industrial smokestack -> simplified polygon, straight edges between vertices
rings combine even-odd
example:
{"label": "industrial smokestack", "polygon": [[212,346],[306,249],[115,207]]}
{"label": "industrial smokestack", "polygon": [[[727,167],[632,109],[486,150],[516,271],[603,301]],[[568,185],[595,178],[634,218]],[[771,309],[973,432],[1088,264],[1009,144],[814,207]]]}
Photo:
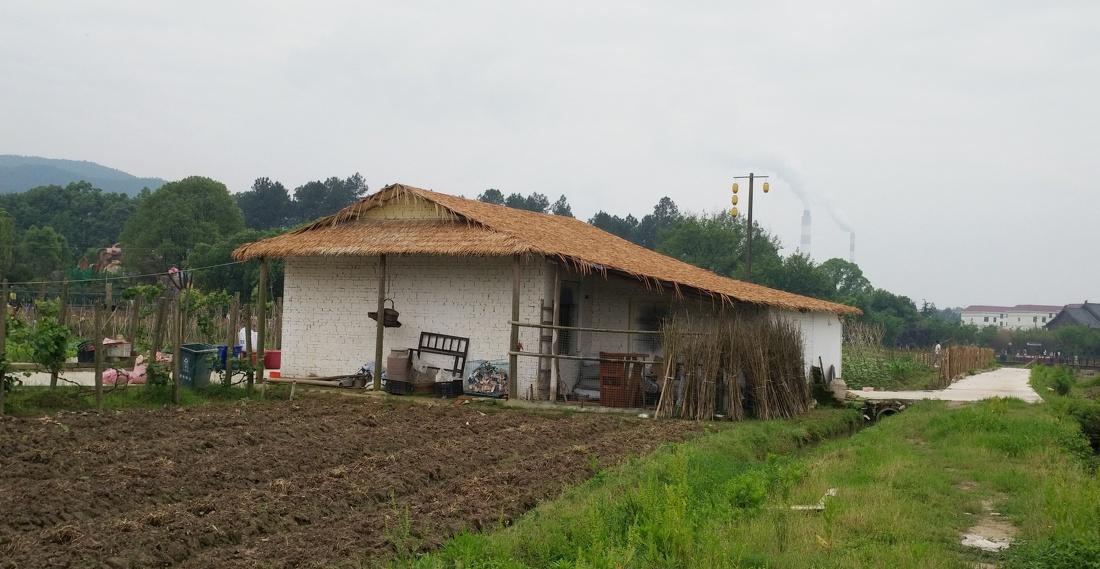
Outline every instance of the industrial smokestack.
{"label": "industrial smokestack", "polygon": [[805,209],[802,216],[800,252],[807,257],[810,257],[811,253],[811,213],[809,209]]}
{"label": "industrial smokestack", "polygon": [[850,233],[850,262],[855,263],[855,235],[854,231]]}

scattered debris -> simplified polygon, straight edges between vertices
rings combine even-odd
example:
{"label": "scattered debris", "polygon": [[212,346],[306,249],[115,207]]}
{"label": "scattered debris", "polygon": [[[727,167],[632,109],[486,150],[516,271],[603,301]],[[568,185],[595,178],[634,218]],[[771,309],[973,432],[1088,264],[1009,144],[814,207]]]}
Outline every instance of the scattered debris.
{"label": "scattered debris", "polygon": [[837,494],[837,488],[829,488],[824,494],[818,502],[818,503],[810,505],[792,505],[790,510],[799,511],[824,511],[827,497],[835,497]]}
{"label": "scattered debris", "polygon": [[982,507],[985,512],[975,525],[967,530],[962,537],[961,542],[963,546],[975,548],[988,552],[998,552],[1010,547],[1018,530],[1011,522],[1003,518],[1000,513],[993,511],[992,504],[989,500],[982,500]]}

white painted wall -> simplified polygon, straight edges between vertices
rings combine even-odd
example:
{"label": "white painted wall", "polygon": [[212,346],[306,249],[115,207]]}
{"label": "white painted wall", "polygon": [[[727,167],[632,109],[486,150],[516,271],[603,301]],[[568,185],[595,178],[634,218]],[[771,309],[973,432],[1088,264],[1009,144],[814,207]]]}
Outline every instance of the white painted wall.
{"label": "white painted wall", "polygon": [[[393,297],[403,327],[385,329],[384,345],[386,355],[393,348],[416,347],[421,330],[470,337],[470,359],[506,359],[510,333],[512,265],[511,257],[480,257],[392,256],[387,258],[387,296]],[[353,373],[364,363],[374,359],[376,323],[366,315],[376,309],[378,284],[377,257],[310,257],[286,259],[283,330],[283,372],[285,377],[329,376]],[[545,265],[541,259],[530,259],[522,268],[520,320],[537,321],[543,290]],[[534,377],[537,363],[533,358],[520,358],[520,379]],[[519,338],[526,348],[537,348],[537,330],[524,327]]]}

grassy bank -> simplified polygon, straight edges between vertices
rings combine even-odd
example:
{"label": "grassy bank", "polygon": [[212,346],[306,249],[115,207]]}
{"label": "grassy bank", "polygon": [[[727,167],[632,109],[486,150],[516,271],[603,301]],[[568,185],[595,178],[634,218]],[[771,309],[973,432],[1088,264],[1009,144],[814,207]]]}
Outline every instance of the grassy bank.
{"label": "grassy bank", "polygon": [[915,360],[913,357],[903,354],[891,354],[886,350],[876,347],[864,347],[855,349],[845,349],[843,356],[844,379],[849,389],[860,389],[864,387],[873,387],[879,390],[916,390],[935,389],[939,387],[938,370]]}
{"label": "grassy bank", "polygon": [[[600,474],[596,479],[537,509],[512,526],[492,533],[460,535],[430,556],[400,561],[399,566],[442,568],[610,567],[972,567],[975,562],[1004,562],[1010,567],[1084,567],[1100,557],[1100,488],[1091,451],[1075,420],[1050,408],[1011,400],[993,400],[954,410],[939,402],[925,402],[848,438],[829,441],[808,451],[795,452],[801,444],[845,431],[852,417],[842,412],[819,412],[798,421],[740,424]],[[1008,555],[981,553],[960,546],[961,534],[995,512],[1017,528],[1023,543]],[[829,487],[838,489],[823,512],[792,512],[790,504],[816,504]]]}
{"label": "grassy bank", "polygon": [[[82,386],[60,386],[53,389],[35,386],[31,387],[20,387],[8,393],[5,413],[17,416],[32,416],[53,413],[60,411],[83,411],[96,409],[94,388]],[[133,385],[114,388],[104,387],[104,408],[112,410],[136,408],[151,408],[172,405],[172,389],[170,385]],[[286,399],[289,392],[285,386],[267,386],[267,391],[261,396],[258,390],[251,393],[240,387],[225,388],[219,385],[212,385],[198,390],[182,389],[181,394],[181,405],[188,406],[234,402],[248,399],[255,400],[264,399],[271,400]]]}

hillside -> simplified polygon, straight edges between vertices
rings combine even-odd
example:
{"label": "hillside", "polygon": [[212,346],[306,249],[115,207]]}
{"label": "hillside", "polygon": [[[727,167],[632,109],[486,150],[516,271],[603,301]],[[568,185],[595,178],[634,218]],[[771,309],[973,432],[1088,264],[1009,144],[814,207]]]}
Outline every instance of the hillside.
{"label": "hillside", "polygon": [[158,178],[140,178],[119,170],[107,167],[93,162],[14,155],[0,155],[0,194],[19,192],[35,187],[49,185],[65,185],[71,182],[83,180],[105,191],[136,195],[145,187],[155,189],[164,184],[165,180]]}

